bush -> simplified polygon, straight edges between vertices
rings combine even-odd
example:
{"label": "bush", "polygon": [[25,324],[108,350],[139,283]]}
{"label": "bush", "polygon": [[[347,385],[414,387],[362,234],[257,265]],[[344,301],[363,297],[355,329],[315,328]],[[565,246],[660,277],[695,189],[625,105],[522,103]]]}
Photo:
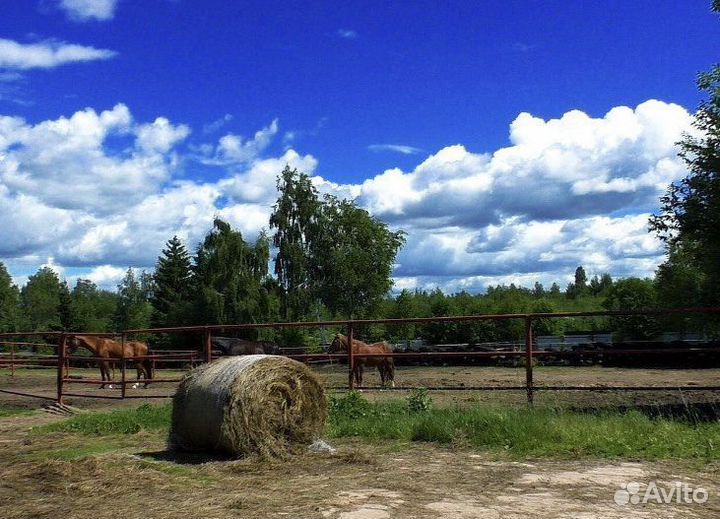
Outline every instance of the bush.
{"label": "bush", "polygon": [[349,418],[353,419],[367,416],[370,412],[372,407],[370,403],[365,399],[363,395],[358,392],[353,390],[342,396],[333,396],[330,400],[330,416],[333,418]]}
{"label": "bush", "polygon": [[432,400],[426,388],[418,388],[413,390],[407,398],[408,410],[412,413],[420,413],[429,411],[432,406]]}

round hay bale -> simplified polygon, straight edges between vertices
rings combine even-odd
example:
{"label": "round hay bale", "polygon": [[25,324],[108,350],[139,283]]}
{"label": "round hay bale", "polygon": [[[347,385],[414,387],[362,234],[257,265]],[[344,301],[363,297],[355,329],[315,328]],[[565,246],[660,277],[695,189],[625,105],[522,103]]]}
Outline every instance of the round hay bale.
{"label": "round hay bale", "polygon": [[305,447],[319,437],[323,430],[327,414],[327,402],[324,390],[314,372],[304,364],[281,356],[265,355],[248,355],[228,358],[209,364],[205,364],[191,371],[180,384],[174,397],[170,441],[171,447],[183,450],[213,450],[236,455],[258,454],[274,456],[281,455],[300,445]]}

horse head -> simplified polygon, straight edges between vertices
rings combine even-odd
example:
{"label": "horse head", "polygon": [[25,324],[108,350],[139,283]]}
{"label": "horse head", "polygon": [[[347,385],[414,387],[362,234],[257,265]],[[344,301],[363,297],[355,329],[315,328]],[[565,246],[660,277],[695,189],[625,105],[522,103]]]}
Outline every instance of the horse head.
{"label": "horse head", "polygon": [[78,336],[70,336],[66,342],[66,352],[71,355],[75,353],[79,347],[83,346],[84,344]]}
{"label": "horse head", "polygon": [[337,333],[334,338],[329,348],[328,352],[330,353],[347,352],[347,339],[343,334]]}

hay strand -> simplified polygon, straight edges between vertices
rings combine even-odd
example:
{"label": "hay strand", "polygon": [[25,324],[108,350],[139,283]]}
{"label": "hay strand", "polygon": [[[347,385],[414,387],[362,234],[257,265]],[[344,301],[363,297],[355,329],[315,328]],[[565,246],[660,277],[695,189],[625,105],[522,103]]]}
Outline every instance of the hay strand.
{"label": "hay strand", "polygon": [[179,386],[173,400],[172,424],[169,441],[171,448],[186,450],[212,450],[240,456],[255,454],[270,456],[280,456],[299,446],[305,447],[320,436],[327,417],[327,400],[322,386],[313,371],[303,364],[285,357],[268,355],[248,355],[232,357],[198,367],[187,375]]}

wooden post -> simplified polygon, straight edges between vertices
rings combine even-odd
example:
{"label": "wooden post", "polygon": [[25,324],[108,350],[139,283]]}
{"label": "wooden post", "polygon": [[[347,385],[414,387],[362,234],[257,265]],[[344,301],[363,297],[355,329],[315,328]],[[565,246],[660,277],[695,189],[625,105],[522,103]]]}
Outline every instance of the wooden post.
{"label": "wooden post", "polygon": [[14,377],[15,371],[15,363],[14,365],[15,359],[15,352],[16,348],[14,342],[12,342],[11,345],[11,351],[10,355],[11,365],[11,377]]}
{"label": "wooden post", "polygon": [[533,405],[533,347],[532,317],[527,317],[525,323],[525,344],[526,376],[526,387],[528,404]]}
{"label": "wooden post", "polygon": [[354,368],[353,341],[353,328],[352,323],[348,322],[348,345],[347,349],[348,359],[348,363],[349,377],[348,386],[350,390],[353,390],[355,382],[353,377],[354,373]]}
{"label": "wooden post", "polygon": [[126,393],[126,358],[125,354],[126,334],[122,332],[121,337],[121,398],[125,399]]}
{"label": "wooden post", "polygon": [[212,363],[212,333],[210,329],[206,329],[204,336],[204,341],[205,363]]}
{"label": "wooden post", "polygon": [[59,404],[63,404],[63,394],[65,374],[66,346],[66,336],[64,333],[60,335],[60,339],[57,350],[57,396],[56,400]]}

